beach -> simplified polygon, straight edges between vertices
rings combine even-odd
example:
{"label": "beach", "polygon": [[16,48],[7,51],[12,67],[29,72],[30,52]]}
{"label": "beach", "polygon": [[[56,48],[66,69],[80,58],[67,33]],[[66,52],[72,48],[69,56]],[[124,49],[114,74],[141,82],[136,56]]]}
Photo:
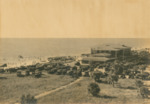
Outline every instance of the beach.
{"label": "beach", "polygon": [[[102,39],[98,38],[88,39],[90,38],[68,38],[70,39],[64,38],[59,39],[53,38],[44,38],[46,39],[30,38],[31,39],[26,38],[22,39],[18,38],[2,38],[0,41],[0,48],[1,46],[0,55],[0,64],[4,64],[7,63],[8,65],[8,67],[17,67],[23,65],[27,65],[37,63],[44,61],[47,61],[48,56],[49,57],[64,56],[79,56],[83,53],[90,53],[90,48],[94,46],[98,46],[98,45],[107,43],[124,44],[128,45],[135,48],[141,48],[145,47],[148,48],[150,47],[148,44],[150,40],[150,39],[136,39],[132,38],[128,39],[124,39],[110,38],[112,39],[106,38]],[[24,58],[19,58],[19,56],[21,56]]]}
{"label": "beach", "polygon": [[[88,85],[93,82],[97,83],[100,87],[102,91],[99,97],[103,103],[112,103],[116,102],[122,104],[127,104],[131,102],[126,100],[127,99],[132,100],[133,103],[140,103],[144,102],[142,98],[137,91],[136,79],[143,80],[149,80],[149,73],[145,75],[141,72],[150,64],[144,60],[148,58],[149,54],[145,48],[149,48],[146,43],[148,39],[84,39],[2,39],[1,44],[3,50],[0,52],[2,56],[0,58],[1,68],[5,68],[1,70],[0,77],[2,85],[0,87],[2,94],[0,97],[0,102],[5,102],[9,104],[22,101],[19,97],[30,94],[34,97],[41,103],[48,103],[50,102],[56,104],[61,102],[72,103],[78,103],[78,99],[80,103],[87,101],[88,102],[94,102],[99,104],[99,100],[97,98],[90,95],[87,89]],[[116,82],[113,81],[113,78],[117,78]],[[111,42],[113,44],[102,45]],[[102,47],[100,49],[100,45],[104,46],[104,51]],[[91,48],[96,46],[99,46],[98,48]],[[150,83],[147,81],[148,87]],[[65,97],[62,100],[62,95]],[[71,95],[76,96],[71,98]],[[146,71],[150,71],[147,68]],[[77,95],[81,95],[80,97]]]}

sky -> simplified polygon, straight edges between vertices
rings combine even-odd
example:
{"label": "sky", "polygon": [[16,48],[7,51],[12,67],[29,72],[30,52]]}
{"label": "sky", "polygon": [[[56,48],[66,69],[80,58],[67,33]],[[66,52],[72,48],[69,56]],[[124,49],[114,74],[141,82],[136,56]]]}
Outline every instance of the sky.
{"label": "sky", "polygon": [[63,38],[150,38],[150,0],[0,0],[0,10],[1,8],[0,17],[0,37],[5,38]]}

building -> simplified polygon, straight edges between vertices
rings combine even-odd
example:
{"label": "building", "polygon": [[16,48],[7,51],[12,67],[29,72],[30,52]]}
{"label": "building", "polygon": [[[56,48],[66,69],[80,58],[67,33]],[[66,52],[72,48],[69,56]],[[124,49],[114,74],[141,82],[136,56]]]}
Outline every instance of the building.
{"label": "building", "polygon": [[126,46],[124,45],[120,45],[109,44],[105,45],[102,45],[98,47],[91,48],[91,53],[89,54],[82,54],[82,64],[88,64],[99,63],[103,63],[112,61],[118,58],[122,58],[123,59],[129,56],[130,56],[131,52],[131,47]]}
{"label": "building", "polygon": [[91,54],[96,54],[103,53],[107,54],[105,53],[110,54],[110,56],[115,58],[119,57],[123,57],[124,59],[125,56],[129,56],[131,53],[131,47],[130,47],[123,45],[116,45],[112,44],[114,45],[110,44],[112,45],[102,45],[98,47],[94,48],[91,48]]}

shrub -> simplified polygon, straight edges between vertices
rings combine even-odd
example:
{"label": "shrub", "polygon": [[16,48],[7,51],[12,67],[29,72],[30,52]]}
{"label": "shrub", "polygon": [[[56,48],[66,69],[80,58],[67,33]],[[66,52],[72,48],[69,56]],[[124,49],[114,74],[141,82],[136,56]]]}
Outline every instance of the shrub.
{"label": "shrub", "polygon": [[37,104],[37,98],[36,100],[33,95],[32,97],[29,93],[27,96],[23,95],[22,94],[21,101],[20,103],[23,104]]}
{"label": "shrub", "polygon": [[88,92],[94,96],[98,96],[99,92],[100,92],[100,88],[99,88],[98,84],[94,83],[90,83],[88,87]]}
{"label": "shrub", "polygon": [[148,88],[142,87],[140,89],[140,94],[142,97],[143,98],[148,98],[149,92]]}

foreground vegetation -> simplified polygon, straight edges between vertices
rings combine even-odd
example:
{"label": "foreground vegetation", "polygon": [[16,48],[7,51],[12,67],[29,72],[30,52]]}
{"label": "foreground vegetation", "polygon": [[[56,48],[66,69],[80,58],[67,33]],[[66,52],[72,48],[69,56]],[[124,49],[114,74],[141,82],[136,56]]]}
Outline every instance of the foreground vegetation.
{"label": "foreground vegetation", "polygon": [[47,91],[57,88],[63,85],[65,85],[73,81],[74,79],[69,76],[59,75],[61,76],[55,75],[50,75],[45,73],[41,78],[37,78],[39,79],[30,76],[26,77],[17,77],[15,73],[13,74],[0,74],[0,75],[2,79],[0,79],[0,101],[1,103],[8,102],[16,102],[16,100],[20,100],[20,98],[23,94],[25,95],[30,94],[34,96],[44,92]]}
{"label": "foreground vegetation", "polygon": [[101,83],[97,83],[99,86],[101,90],[98,96],[94,97],[90,94],[89,94],[88,90],[88,86],[92,81],[93,83],[93,79],[86,77],[81,81],[65,89],[54,93],[38,100],[38,104],[62,104],[79,103],[83,104],[81,103],[87,104],[85,103],[92,104],[143,104],[144,100],[139,96],[136,88],[135,81],[134,79],[120,79],[118,83],[115,87],[111,87],[113,86],[102,82]]}
{"label": "foreground vegetation", "polygon": [[[38,63],[34,65],[24,66],[17,68],[11,68],[6,70],[2,69],[1,71],[0,80],[2,84],[0,88],[2,95],[0,99],[0,102],[5,101],[11,101],[21,98],[22,104],[27,104],[23,102],[36,102],[34,98],[35,95],[42,93],[46,91],[52,90],[68,83],[74,80],[73,78],[78,78],[82,76],[85,77],[84,80],[69,87],[55,93],[44,98],[38,99],[39,104],[43,104],[74,103],[95,103],[100,104],[98,103],[107,104],[113,103],[124,104],[141,104],[145,101],[141,98],[148,98],[149,93],[148,88],[143,88],[143,80],[150,80],[150,75],[148,72],[144,72],[149,64],[149,58],[150,54],[143,52],[140,53],[134,52],[130,56],[122,59],[121,57],[112,62],[100,63],[91,64],[87,66],[82,65],[81,66],[79,62],[75,61],[75,58],[69,57],[63,57],[49,58],[49,63]],[[32,96],[27,96],[27,94],[32,94]],[[104,69],[105,71],[100,70]],[[22,95],[25,94],[26,96]]]}

